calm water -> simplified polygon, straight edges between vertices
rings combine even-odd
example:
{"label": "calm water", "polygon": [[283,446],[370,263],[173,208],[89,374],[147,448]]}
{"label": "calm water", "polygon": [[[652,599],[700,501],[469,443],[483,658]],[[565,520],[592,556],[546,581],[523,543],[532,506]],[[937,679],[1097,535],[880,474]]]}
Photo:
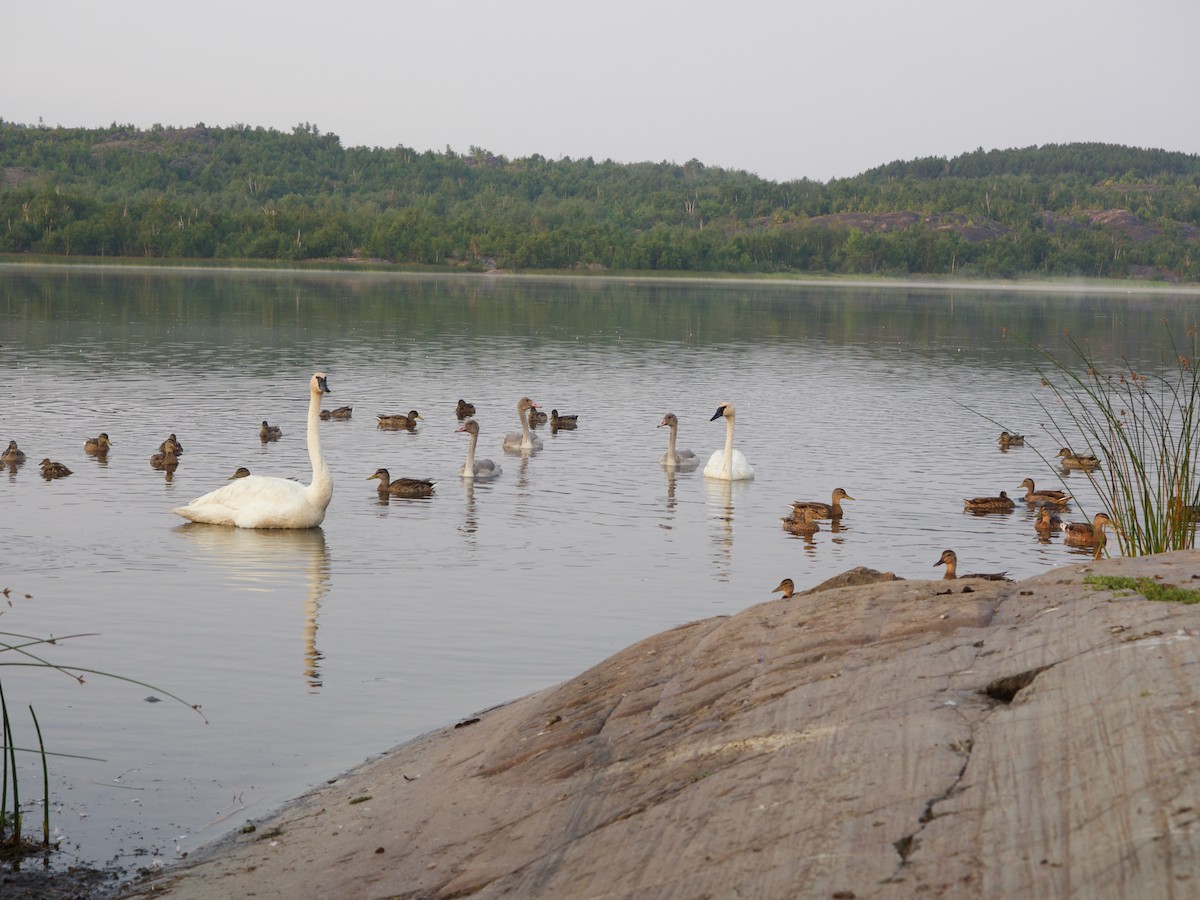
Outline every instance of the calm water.
{"label": "calm water", "polygon": [[[965,570],[1006,570],[1019,577],[1080,559],[1059,543],[1038,544],[1027,511],[981,518],[962,512],[962,497],[1017,491],[1023,477],[1051,487],[1060,476],[1030,448],[998,451],[1000,427],[1023,432],[1049,457],[1058,443],[1039,436],[1049,398],[1024,340],[1058,342],[1065,328],[1103,360],[1153,365],[1168,322],[1178,330],[1195,317],[1195,297],[761,285],[126,270],[0,266],[0,341],[6,381],[0,400],[0,447],[15,438],[32,460],[16,472],[0,470],[3,585],[14,589],[0,628],[22,635],[85,635],[36,652],[57,664],[119,673],[156,687],[8,666],[1,671],[20,746],[35,743],[25,706],[34,705],[50,750],[92,758],[53,760],[53,823],[71,861],[137,866],[173,859],[400,741],[572,676],[635,641],[682,622],[739,611],[765,599],[784,575],[806,588],[859,564],[929,579],[942,548],[954,547]],[[327,407],[353,405],[353,419],[320,426],[336,489],[323,528],[303,533],[261,533],[183,524],[169,509],[219,485],[241,464],[258,473],[310,477],[304,439],[308,378],[317,368],[329,372]],[[725,438],[712,413],[726,399],[738,406],[737,443],[758,471],[753,482],[714,484],[697,472],[668,476],[658,463],[668,436],[655,426],[667,410],[680,416],[680,443],[706,458]],[[576,433],[540,431],[546,449],[528,459],[500,451],[522,395],[581,417]],[[837,485],[853,494],[843,527],[806,540],[782,532],[779,521],[795,498],[826,499]],[[460,396],[477,404],[481,452],[504,465],[501,479],[471,487],[455,476],[468,446],[452,411]],[[369,476],[379,467],[440,482],[431,500],[380,502]],[[170,431],[186,449],[172,480],[147,461]],[[416,433],[379,431],[374,415],[417,408],[425,419]],[[1096,511],[1093,493],[1077,473],[1065,479],[1080,500],[1070,519]],[[82,442],[105,430],[116,445],[104,462],[86,456]],[[75,469],[63,481],[43,482],[36,462],[47,455]],[[208,723],[179,703],[146,701],[169,691],[202,706]],[[281,442],[262,445],[257,429],[264,418],[284,428]],[[39,776],[27,761],[21,787],[38,794]]]}

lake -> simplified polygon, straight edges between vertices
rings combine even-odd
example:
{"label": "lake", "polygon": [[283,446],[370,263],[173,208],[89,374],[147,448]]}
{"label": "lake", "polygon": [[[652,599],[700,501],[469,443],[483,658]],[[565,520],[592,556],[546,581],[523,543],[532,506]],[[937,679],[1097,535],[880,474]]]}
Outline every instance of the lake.
{"label": "lake", "polygon": [[[906,578],[937,578],[940,551],[955,548],[963,571],[1006,571],[1018,578],[1087,558],[1054,541],[1036,541],[1029,510],[983,517],[963,512],[963,498],[1064,484],[1077,496],[1068,519],[1083,521],[1100,508],[1086,478],[1054,467],[1053,394],[1041,384],[1039,342],[1068,359],[1066,331],[1104,365],[1152,368],[1197,313],[1194,293],[1048,291],[813,283],[664,281],[1,265],[0,341],[7,381],[0,399],[0,447],[15,439],[31,459],[21,468],[0,470],[3,630],[11,635],[77,636],[29,649],[58,666],[116,674],[135,682],[9,665],[0,671],[18,746],[37,745],[26,706],[34,706],[51,757],[52,827],[64,850],[55,860],[134,868],[171,861],[399,742],[576,675],[631,643],[684,622],[734,613],[765,600],[785,575],[803,590],[857,565],[892,571]],[[236,468],[310,480],[305,431],[309,377],[328,372],[326,407],[353,406],[351,420],[321,422],[321,441],[336,487],[322,527],[298,533],[187,525],[170,510],[224,483]],[[666,411],[679,416],[679,443],[705,458],[724,443],[724,423],[709,420],[724,400],[737,405],[736,444],[757,470],[754,481],[727,483],[663,469]],[[539,430],[545,449],[527,458],[502,452],[502,435],[518,429],[516,401],[523,396],[580,418],[576,432]],[[827,499],[839,485],[852,495],[842,525],[804,539],[780,528],[793,499]],[[468,446],[453,410],[461,397],[477,405],[481,449],[504,468],[498,480],[470,485],[457,476]],[[381,500],[369,478],[377,468],[438,481],[432,498]],[[153,470],[148,459],[172,431],[185,448],[174,473]],[[420,412],[415,431],[378,429],[376,414]],[[40,765],[21,756],[22,800],[40,795]],[[103,460],[86,455],[83,441],[105,431],[115,445]],[[36,464],[45,456],[67,464],[71,477],[44,481]],[[1000,428],[1027,434],[1029,446],[1000,451]],[[263,419],[283,428],[279,442],[259,441]]]}

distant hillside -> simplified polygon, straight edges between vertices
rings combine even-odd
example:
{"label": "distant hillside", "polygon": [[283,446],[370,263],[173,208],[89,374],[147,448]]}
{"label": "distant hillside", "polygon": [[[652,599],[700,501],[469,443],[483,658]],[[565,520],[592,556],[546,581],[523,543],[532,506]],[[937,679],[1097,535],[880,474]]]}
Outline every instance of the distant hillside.
{"label": "distant hillside", "polygon": [[137,129],[116,124],[104,129],[43,128],[0,122],[0,253],[236,260],[352,260],[472,269],[906,274],[1002,277],[1073,275],[1200,282],[1200,156],[1101,144],[1050,145],[890,163],[848,179],[776,183],[699,162],[622,164],[584,159],[507,158],[473,146],[465,153],[343,146],[339,138],[305,123],[288,133],[247,126]]}

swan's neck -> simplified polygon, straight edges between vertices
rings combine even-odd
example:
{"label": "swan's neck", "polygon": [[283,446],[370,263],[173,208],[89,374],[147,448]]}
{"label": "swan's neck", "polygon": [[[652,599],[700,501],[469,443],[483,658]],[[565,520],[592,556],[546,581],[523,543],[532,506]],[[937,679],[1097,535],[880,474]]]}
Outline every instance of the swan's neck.
{"label": "swan's neck", "polygon": [[474,472],[476,444],[478,439],[478,432],[469,433],[469,441],[466,459],[463,469],[463,476],[472,477]]}
{"label": "swan's neck", "polygon": [[734,418],[730,416],[726,418],[726,437],[723,458],[723,470],[727,475],[732,474],[733,462]]}
{"label": "swan's neck", "polygon": [[528,422],[528,411],[523,408],[519,408],[518,411],[521,423],[522,433],[522,448],[532,448],[532,440]]}
{"label": "swan's neck", "polygon": [[319,389],[313,389],[310,393],[310,402],[307,426],[307,447],[312,467],[312,481],[309,487],[310,493],[316,498],[327,503],[332,494],[332,479],[327,465],[323,457],[320,442],[319,416],[322,393]]}
{"label": "swan's neck", "polygon": [[668,461],[672,463],[676,462],[678,459],[676,452],[676,446],[677,426],[673,424],[669,425]]}

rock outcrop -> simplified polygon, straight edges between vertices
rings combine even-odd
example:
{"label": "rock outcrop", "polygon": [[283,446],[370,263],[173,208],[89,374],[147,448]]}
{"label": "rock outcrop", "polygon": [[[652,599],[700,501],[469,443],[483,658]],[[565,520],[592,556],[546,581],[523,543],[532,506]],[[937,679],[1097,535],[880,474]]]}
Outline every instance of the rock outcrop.
{"label": "rock outcrop", "polygon": [[647,639],[569,681],[408,743],[306,796],[271,819],[132,891],[142,897],[588,897],[592,898],[805,897],[1186,897],[1200,890],[1200,609],[1083,584],[1086,573],[1153,576],[1183,586],[1200,586],[1200,551],[1139,559],[1118,559],[1061,568],[1016,584],[979,581],[874,581],[756,605],[734,616],[695,622]]}

